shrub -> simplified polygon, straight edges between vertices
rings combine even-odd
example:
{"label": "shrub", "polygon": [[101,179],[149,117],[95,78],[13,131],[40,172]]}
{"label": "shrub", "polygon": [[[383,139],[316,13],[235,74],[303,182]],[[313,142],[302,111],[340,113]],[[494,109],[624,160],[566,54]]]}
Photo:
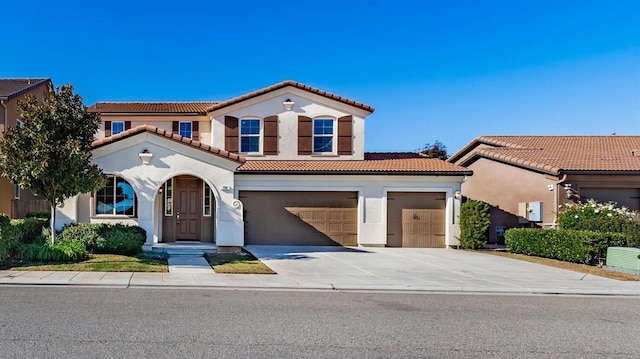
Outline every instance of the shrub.
{"label": "shrub", "polygon": [[18,257],[24,260],[48,262],[63,262],[78,261],[86,259],[88,256],[86,249],[80,242],[59,242],[53,245],[46,241],[40,243],[36,242],[22,246],[18,252]]}
{"label": "shrub", "polygon": [[25,216],[25,218],[35,218],[46,219],[50,219],[51,214],[50,210],[37,210],[39,211],[34,211],[28,212]]}
{"label": "shrub", "polygon": [[488,239],[488,232],[490,225],[490,216],[489,212],[490,208],[488,204],[482,201],[472,200],[468,200],[460,206],[460,229],[461,233],[459,239],[461,246],[468,249],[475,249],[482,248],[486,243]]}
{"label": "shrub", "polygon": [[61,232],[61,242],[73,242],[82,243],[89,253],[102,253],[132,255],[140,252],[146,239],[146,231],[138,226],[128,226],[120,224],[92,223],[94,224],[82,223],[80,224],[67,227]]}
{"label": "shrub", "polygon": [[591,199],[584,203],[574,204],[572,203],[565,205],[558,215],[558,223],[561,228],[565,229],[586,230],[600,232],[608,232],[621,233],[625,234],[629,246],[640,247],[640,222],[636,221],[637,213],[629,210],[625,207],[618,207],[615,202],[601,203]]}
{"label": "shrub", "polygon": [[0,226],[0,264],[3,264],[9,257],[13,255],[20,245],[20,243],[17,239],[17,236],[12,234],[12,226],[7,225],[3,226]]}
{"label": "shrub", "polygon": [[626,246],[626,238],[625,234],[576,230],[554,229],[508,229],[505,234],[505,242],[510,252],[556,259],[566,261],[587,264],[597,264],[605,257],[607,248],[611,246]]}
{"label": "shrub", "polygon": [[76,225],[72,225],[64,228],[60,235],[60,242],[77,242],[82,244],[89,253],[99,252],[99,249],[105,247],[105,234],[108,230],[108,224],[100,223],[81,223]]}
{"label": "shrub", "polygon": [[10,222],[10,217],[3,213],[0,213],[0,227],[3,227],[9,224]]}
{"label": "shrub", "polygon": [[27,218],[23,219],[15,219],[11,220],[12,234],[18,237],[17,240],[21,243],[31,243],[37,240],[41,237],[43,229],[46,227],[46,220],[35,218]]}

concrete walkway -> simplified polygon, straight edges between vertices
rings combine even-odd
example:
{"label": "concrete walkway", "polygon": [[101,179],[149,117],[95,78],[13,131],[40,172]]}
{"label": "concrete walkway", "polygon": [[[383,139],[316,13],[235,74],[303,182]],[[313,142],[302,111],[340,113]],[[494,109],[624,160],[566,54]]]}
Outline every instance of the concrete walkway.
{"label": "concrete walkway", "polygon": [[203,262],[195,263],[189,260],[173,262],[173,269],[168,273],[146,273],[19,271],[0,271],[0,284],[17,285],[63,285],[129,287],[201,287],[295,289],[421,291],[442,292],[583,294],[588,295],[627,295],[640,296],[640,282],[624,282],[476,252],[439,249],[371,248],[260,246],[246,246],[250,251],[279,274],[273,275],[214,274],[210,269],[203,268]]}

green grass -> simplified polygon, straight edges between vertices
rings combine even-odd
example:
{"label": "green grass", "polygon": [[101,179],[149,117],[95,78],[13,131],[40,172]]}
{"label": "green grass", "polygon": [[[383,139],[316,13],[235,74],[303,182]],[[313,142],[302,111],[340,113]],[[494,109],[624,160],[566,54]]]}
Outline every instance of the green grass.
{"label": "green grass", "polygon": [[167,260],[161,257],[148,255],[143,253],[135,256],[130,256],[107,254],[97,254],[91,255],[89,259],[81,262],[65,263],[33,262],[24,261],[11,263],[8,269],[23,271],[88,271],[111,272],[168,272]]}
{"label": "green grass", "polygon": [[237,253],[220,253],[213,255],[206,255],[205,257],[216,273],[235,274],[277,274],[273,270],[257,259],[254,256],[247,252],[241,252]]}

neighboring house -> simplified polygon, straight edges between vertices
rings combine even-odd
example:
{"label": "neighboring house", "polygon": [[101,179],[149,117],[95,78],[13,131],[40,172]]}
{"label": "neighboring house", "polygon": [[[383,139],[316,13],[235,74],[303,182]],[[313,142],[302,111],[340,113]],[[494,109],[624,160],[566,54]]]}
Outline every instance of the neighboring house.
{"label": "neighboring house", "polygon": [[463,196],[485,201],[492,205],[490,242],[496,242],[506,228],[528,226],[555,227],[559,206],[569,202],[585,201],[592,198],[600,202],[614,201],[633,210],[640,210],[640,136],[612,136],[482,136],[475,139],[447,160],[452,163],[469,168],[475,174],[462,184]]}
{"label": "neighboring house", "polygon": [[94,143],[93,159],[110,177],[108,185],[92,194],[84,194],[67,201],[59,211],[60,225],[71,222],[121,222],[140,225],[147,231],[147,248],[155,243],[183,240],[216,242],[218,246],[239,247],[248,244],[343,245],[433,247],[457,246],[460,183],[472,172],[464,168],[441,160],[426,158],[413,153],[364,153],[364,119],[374,111],[373,107],[293,81],[286,81],[222,102],[152,103],[97,103],[89,109],[100,113],[103,125]]}
{"label": "neighboring house", "polygon": [[[41,100],[46,96],[47,92],[52,85],[51,80],[47,78],[39,79],[0,79],[0,139],[6,130],[13,127],[22,125],[19,114],[18,107],[18,102],[24,99],[28,95],[32,95]],[[0,176],[0,212],[8,215],[12,218],[23,218],[29,211],[44,210],[49,208],[46,201],[35,196],[28,190],[22,189],[8,181],[4,176]]]}

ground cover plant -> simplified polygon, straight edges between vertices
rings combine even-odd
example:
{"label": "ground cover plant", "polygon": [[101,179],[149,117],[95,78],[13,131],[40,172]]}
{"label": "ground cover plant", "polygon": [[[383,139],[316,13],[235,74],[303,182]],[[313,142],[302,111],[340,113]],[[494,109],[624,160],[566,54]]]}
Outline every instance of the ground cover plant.
{"label": "ground cover plant", "polygon": [[277,274],[274,271],[256,258],[250,253],[243,251],[242,252],[230,253],[221,253],[206,255],[206,259],[213,268],[216,273],[235,274]]}

